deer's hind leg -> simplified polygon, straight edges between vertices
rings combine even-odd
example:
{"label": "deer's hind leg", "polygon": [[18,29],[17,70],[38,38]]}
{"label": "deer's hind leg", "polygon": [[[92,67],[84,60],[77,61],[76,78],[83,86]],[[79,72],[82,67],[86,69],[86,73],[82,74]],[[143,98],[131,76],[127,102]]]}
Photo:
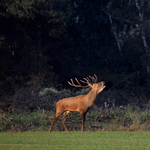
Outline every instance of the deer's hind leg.
{"label": "deer's hind leg", "polygon": [[56,114],[52,122],[51,126],[49,130],[49,133],[51,131],[54,124],[58,118],[62,113],[62,111],[56,111]]}
{"label": "deer's hind leg", "polygon": [[61,114],[59,115],[54,117],[53,121],[52,122],[51,126],[49,130],[49,133],[51,131],[54,124],[58,118]]}
{"label": "deer's hind leg", "polygon": [[65,121],[67,116],[70,112],[71,111],[68,111],[64,112],[62,119],[62,123],[66,131],[68,131],[67,126],[66,128]]}

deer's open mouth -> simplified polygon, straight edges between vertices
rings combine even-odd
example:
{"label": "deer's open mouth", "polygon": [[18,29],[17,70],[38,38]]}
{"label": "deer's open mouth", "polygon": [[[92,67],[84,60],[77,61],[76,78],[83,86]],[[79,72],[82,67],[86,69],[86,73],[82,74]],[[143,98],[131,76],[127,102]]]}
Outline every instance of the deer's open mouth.
{"label": "deer's open mouth", "polygon": [[105,86],[105,82],[103,80],[103,88],[107,87]]}

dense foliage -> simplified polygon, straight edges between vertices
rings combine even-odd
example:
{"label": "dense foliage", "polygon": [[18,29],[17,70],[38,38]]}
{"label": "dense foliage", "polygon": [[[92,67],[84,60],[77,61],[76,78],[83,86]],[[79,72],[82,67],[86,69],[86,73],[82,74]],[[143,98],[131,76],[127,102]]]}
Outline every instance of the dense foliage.
{"label": "dense foliage", "polygon": [[[106,107],[98,107],[94,106],[93,109],[88,112],[86,118],[85,127],[85,131],[150,131],[150,111],[147,109],[143,110],[138,107],[132,108],[129,104],[128,106],[122,107],[113,107],[113,109],[109,109]],[[11,113],[4,114],[0,114],[0,132],[4,132],[9,131],[14,132],[35,131],[48,131],[52,122],[53,117],[55,114],[55,109],[51,109],[51,111],[49,111],[42,109],[38,109],[40,110],[35,110],[32,112],[23,111],[19,111]],[[80,131],[81,129],[81,125],[82,123],[81,118],[79,113],[70,113],[66,121],[66,125],[70,132],[71,131]],[[53,131],[65,131],[65,130],[61,122],[62,117],[60,117],[57,121],[54,126]]]}
{"label": "dense foliage", "polygon": [[[68,79],[76,77],[80,79],[89,75],[97,74],[99,80],[105,80],[108,92],[104,100],[115,99],[119,105],[122,104],[133,103],[142,106],[149,102],[150,64],[150,50],[149,46],[150,40],[150,18],[149,14],[150,10],[150,0],[132,0],[121,0],[117,1],[113,0],[96,0],[92,1],[86,0],[59,0],[55,1],[51,0],[4,0],[0,2],[0,52],[0,94],[1,106],[9,107],[16,102],[31,100],[34,104],[37,99],[40,103],[40,98],[36,99],[36,95],[43,87],[68,88],[67,81]],[[7,100],[7,105],[3,102]],[[128,100],[132,98],[132,102]]]}

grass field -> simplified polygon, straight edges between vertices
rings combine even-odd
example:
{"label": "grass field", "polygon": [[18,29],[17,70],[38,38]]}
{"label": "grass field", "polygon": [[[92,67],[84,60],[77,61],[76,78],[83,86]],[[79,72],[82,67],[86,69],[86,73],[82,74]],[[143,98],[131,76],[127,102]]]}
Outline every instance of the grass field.
{"label": "grass field", "polygon": [[68,149],[69,150],[78,150],[83,149],[88,150],[92,150],[96,149],[101,150],[112,150],[125,149],[130,150],[128,149],[135,150],[149,150],[150,148],[150,132],[50,132],[52,133],[46,132],[22,132],[18,133],[0,133],[0,149],[3,150],[33,150],[49,149],[53,150],[57,149],[64,150]]}

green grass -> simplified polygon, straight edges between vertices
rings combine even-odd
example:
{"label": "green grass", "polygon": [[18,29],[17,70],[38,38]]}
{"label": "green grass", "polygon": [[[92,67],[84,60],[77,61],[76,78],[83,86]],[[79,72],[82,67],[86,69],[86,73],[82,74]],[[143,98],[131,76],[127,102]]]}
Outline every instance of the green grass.
{"label": "green grass", "polygon": [[48,150],[49,149],[53,150],[57,149],[64,150],[78,150],[83,149],[88,150],[92,150],[96,149],[101,150],[111,150],[121,149],[130,150],[128,149],[135,150],[149,150],[150,148],[150,132],[91,132],[86,132],[37,132],[33,132],[7,133],[0,133],[0,149],[3,150],[28,150],[26,149],[33,150],[31,149],[39,150],[44,149]]}

